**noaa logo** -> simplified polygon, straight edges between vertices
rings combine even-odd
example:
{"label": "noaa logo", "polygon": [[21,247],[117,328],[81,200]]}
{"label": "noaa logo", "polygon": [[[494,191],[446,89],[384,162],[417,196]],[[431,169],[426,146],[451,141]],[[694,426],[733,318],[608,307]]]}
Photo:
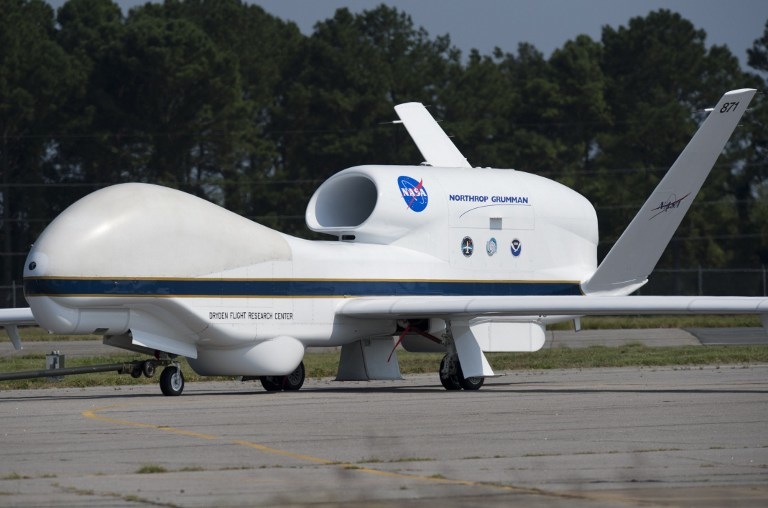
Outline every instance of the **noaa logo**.
{"label": "noaa logo", "polygon": [[423,180],[418,181],[408,176],[400,176],[398,179],[398,184],[403,198],[408,208],[415,212],[421,212],[428,206],[428,195],[426,190],[423,185]]}
{"label": "noaa logo", "polygon": [[511,243],[511,252],[513,256],[517,257],[521,254],[522,246],[522,245],[519,239],[513,239]]}
{"label": "noaa logo", "polygon": [[473,240],[469,237],[464,237],[461,243],[461,250],[462,254],[466,257],[470,257],[472,255],[474,248],[473,244]]}
{"label": "noaa logo", "polygon": [[497,251],[497,242],[495,238],[492,238],[487,241],[486,246],[486,251],[488,255],[489,256],[493,256]]}

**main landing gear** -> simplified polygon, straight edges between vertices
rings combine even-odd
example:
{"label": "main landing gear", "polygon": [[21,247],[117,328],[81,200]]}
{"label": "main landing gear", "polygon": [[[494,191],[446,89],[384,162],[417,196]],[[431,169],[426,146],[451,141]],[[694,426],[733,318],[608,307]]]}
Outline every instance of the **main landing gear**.
{"label": "main landing gear", "polygon": [[418,335],[435,343],[445,348],[447,353],[441,361],[439,371],[439,378],[442,385],[445,389],[450,391],[462,389],[472,391],[479,390],[484,384],[484,377],[464,377],[459,359],[450,321],[445,320],[445,328],[439,338],[429,333],[429,320],[397,321],[398,329],[401,333],[395,344],[395,349],[402,342],[407,335]]}
{"label": "main landing gear", "polygon": [[265,390],[269,392],[283,391],[296,391],[301,388],[305,379],[305,369],[302,361],[297,368],[290,374],[283,376],[261,376],[259,379]]}
{"label": "main landing gear", "polygon": [[439,375],[441,383],[446,390],[479,390],[482,386],[484,382],[484,377],[472,377],[464,378],[459,360],[458,355],[446,354],[443,358],[440,365]]}
{"label": "main landing gear", "polygon": [[161,358],[154,360],[136,361],[130,364],[130,375],[134,378],[138,378],[143,375],[148,378],[154,377],[157,366],[166,366],[161,373],[159,382],[162,393],[167,396],[178,396],[182,394],[185,384],[184,377],[178,362],[169,358]]}

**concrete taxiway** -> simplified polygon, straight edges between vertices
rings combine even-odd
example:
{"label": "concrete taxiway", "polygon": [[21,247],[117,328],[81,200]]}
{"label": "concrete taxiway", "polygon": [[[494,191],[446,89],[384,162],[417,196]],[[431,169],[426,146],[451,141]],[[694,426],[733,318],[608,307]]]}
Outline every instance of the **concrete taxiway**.
{"label": "concrete taxiway", "polygon": [[417,375],[400,382],[337,383],[327,380],[308,380],[301,392],[267,394],[259,385],[234,381],[190,383],[181,397],[162,397],[157,386],[0,391],[0,504],[7,506],[384,506],[507,506],[515,502],[529,506],[768,506],[768,366],[723,366],[696,368],[629,368],[511,372],[488,381],[480,392],[447,392],[440,387],[436,375]]}

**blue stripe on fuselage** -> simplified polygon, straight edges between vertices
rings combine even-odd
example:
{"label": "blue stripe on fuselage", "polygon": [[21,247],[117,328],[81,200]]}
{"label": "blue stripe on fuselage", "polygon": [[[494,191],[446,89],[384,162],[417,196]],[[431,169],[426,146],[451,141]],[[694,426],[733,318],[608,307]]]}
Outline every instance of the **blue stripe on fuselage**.
{"label": "blue stripe on fuselage", "polygon": [[448,295],[460,296],[581,295],[579,283],[567,281],[463,281],[437,280],[395,280],[267,279],[236,280],[216,279],[171,279],[29,278],[24,281],[25,296],[125,296],[168,297],[310,297]]}

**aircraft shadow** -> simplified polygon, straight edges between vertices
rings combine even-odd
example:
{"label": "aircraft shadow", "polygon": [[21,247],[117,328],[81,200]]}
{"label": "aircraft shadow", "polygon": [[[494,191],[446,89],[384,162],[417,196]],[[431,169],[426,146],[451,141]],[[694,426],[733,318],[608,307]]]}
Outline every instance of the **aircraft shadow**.
{"label": "aircraft shadow", "polygon": [[[199,397],[215,396],[219,397],[252,395],[258,397],[287,397],[314,394],[370,394],[374,393],[391,394],[426,394],[443,393],[447,396],[458,394],[462,396],[473,396],[481,395],[486,398],[494,394],[571,394],[575,395],[602,394],[665,394],[688,395],[710,395],[717,394],[730,395],[743,394],[768,395],[768,389],[722,388],[611,388],[597,387],[593,388],[541,387],[531,388],[529,381],[518,387],[513,383],[487,385],[478,391],[446,391],[439,385],[370,387],[308,387],[296,392],[268,392],[256,387],[252,390],[242,391],[213,390],[187,391],[180,397],[181,400]],[[31,394],[27,396],[19,396],[5,397],[0,391],[0,404],[23,401],[97,400],[120,399],[136,399],[165,397],[158,389],[157,393],[65,394]]]}

